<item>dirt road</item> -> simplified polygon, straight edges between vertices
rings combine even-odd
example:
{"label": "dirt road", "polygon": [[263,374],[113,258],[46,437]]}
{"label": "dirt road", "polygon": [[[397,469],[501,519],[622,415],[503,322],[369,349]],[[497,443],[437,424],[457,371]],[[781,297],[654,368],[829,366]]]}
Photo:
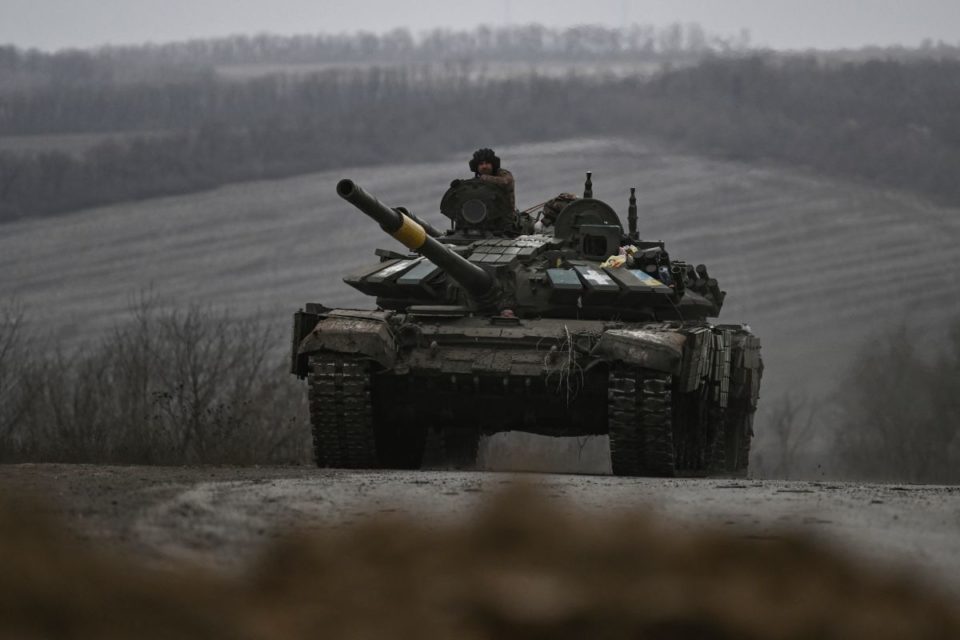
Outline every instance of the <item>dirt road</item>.
{"label": "dirt road", "polygon": [[118,550],[161,564],[183,558],[231,571],[246,565],[269,539],[291,529],[336,528],[387,514],[409,514],[439,524],[470,516],[481,501],[519,482],[533,485],[549,500],[588,517],[618,511],[645,511],[685,529],[720,528],[762,542],[791,529],[846,548],[873,566],[902,568],[943,585],[960,596],[960,487],[710,479],[644,479],[592,475],[518,474],[484,471],[444,471],[402,472],[321,470],[310,468],[202,468],[106,467],[83,465],[0,465],[0,491],[12,494],[37,494],[48,498],[35,504],[37,510],[57,512],[81,540],[116,546]]}

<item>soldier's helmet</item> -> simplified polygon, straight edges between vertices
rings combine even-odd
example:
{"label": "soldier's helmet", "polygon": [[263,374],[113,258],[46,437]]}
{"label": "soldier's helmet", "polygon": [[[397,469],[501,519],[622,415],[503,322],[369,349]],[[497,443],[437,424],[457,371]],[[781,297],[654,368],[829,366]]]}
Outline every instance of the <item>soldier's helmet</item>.
{"label": "soldier's helmet", "polygon": [[500,168],[500,160],[492,149],[488,148],[480,148],[473,153],[473,157],[469,162],[469,168],[474,174],[478,173],[478,169],[480,162],[490,162],[493,167],[493,173],[496,174]]}

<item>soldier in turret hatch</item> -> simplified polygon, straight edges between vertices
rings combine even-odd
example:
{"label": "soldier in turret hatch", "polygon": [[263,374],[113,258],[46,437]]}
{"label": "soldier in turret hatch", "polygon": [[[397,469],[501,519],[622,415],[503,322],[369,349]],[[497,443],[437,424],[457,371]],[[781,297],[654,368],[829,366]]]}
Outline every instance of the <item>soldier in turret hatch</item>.
{"label": "soldier in turret hatch", "polygon": [[482,148],[474,152],[473,156],[468,165],[477,178],[485,182],[501,185],[507,191],[511,208],[516,211],[514,183],[514,178],[512,173],[500,167],[500,160],[492,149]]}

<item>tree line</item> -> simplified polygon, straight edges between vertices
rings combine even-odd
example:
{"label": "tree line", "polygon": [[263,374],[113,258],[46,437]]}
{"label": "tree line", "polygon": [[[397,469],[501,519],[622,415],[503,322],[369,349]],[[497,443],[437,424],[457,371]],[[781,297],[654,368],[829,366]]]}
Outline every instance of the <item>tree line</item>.
{"label": "tree line", "polygon": [[[955,484],[960,483],[960,385],[960,320],[954,319],[937,339],[937,348],[933,354],[920,338],[931,338],[929,332],[921,337],[904,326],[866,340],[846,368],[836,394],[816,406],[802,396],[787,395],[774,401],[755,443],[754,471],[764,477],[791,478],[823,476],[863,480]],[[809,461],[818,448],[816,469]]]}
{"label": "tree line", "polygon": [[229,182],[276,177],[351,165],[386,163],[413,158],[428,160],[481,142],[494,145],[581,135],[657,136],[692,150],[752,161],[772,159],[882,186],[907,190],[947,203],[960,204],[960,183],[954,177],[960,162],[960,62],[944,60],[831,64],[809,57],[788,58],[759,56],[735,59],[715,58],[646,78],[580,74],[556,77],[534,74],[479,78],[462,68],[412,65],[385,68],[331,69],[309,75],[271,75],[244,82],[228,82],[209,78],[178,83],[51,88],[2,100],[0,133],[127,131],[79,155],[64,153],[0,153],[0,219],[49,214],[103,203],[203,189]]}
{"label": "tree line", "polygon": [[537,24],[497,27],[481,26],[471,30],[436,29],[415,34],[403,27],[381,34],[365,32],[287,36],[266,34],[242,35],[159,44],[102,47],[88,50],[70,49],[51,53],[0,45],[0,91],[7,92],[26,86],[107,84],[117,82],[176,80],[203,75],[216,67],[239,65],[285,65],[359,63],[371,64],[430,63],[438,60],[519,62],[646,61],[681,60],[708,54],[742,53],[750,47],[750,35],[745,30],[731,36],[711,35],[697,23],[675,24],[662,27],[635,24],[616,27],[585,25],[554,29]]}
{"label": "tree line", "polygon": [[929,59],[909,62],[875,61],[834,65],[805,57],[774,60],[755,57],[743,60],[716,60],[661,76],[647,94],[661,104],[677,104],[690,118],[667,118],[665,135],[699,150],[714,150],[733,157],[751,160],[769,158],[883,186],[912,191],[948,204],[960,204],[960,186],[951,176],[960,164],[960,61]]}

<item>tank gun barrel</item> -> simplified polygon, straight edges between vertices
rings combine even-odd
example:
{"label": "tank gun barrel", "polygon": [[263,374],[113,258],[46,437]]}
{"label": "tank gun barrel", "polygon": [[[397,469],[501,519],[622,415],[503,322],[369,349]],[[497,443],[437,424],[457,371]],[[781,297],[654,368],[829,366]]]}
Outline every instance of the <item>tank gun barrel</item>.
{"label": "tank gun barrel", "polygon": [[499,289],[494,277],[431,236],[423,226],[409,216],[387,206],[348,179],[338,181],[337,190],[338,195],[377,222],[383,230],[391,235],[411,250],[425,257],[445,272],[465,290],[479,306],[491,306]]}

